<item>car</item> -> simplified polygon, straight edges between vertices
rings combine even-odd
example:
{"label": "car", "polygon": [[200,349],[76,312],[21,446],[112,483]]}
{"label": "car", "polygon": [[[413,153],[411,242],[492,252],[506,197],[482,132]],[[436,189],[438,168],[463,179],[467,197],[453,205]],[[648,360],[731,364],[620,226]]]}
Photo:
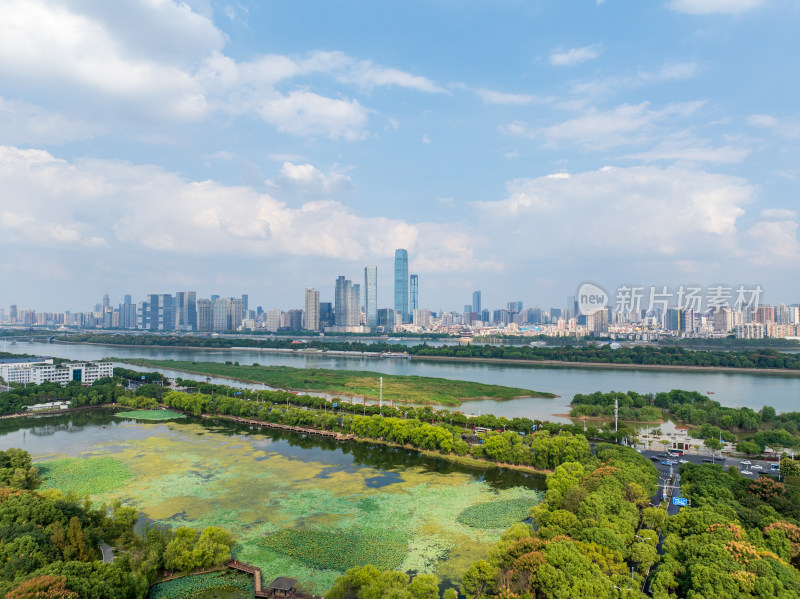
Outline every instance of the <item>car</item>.
{"label": "car", "polygon": [[668,460],[665,460],[661,462],[662,465],[671,466],[672,464],[672,462]]}
{"label": "car", "polygon": [[758,469],[758,473],[762,475],[768,475],[772,473],[768,470],[764,469],[760,469],[759,471]]}
{"label": "car", "polygon": [[771,464],[770,466],[770,470],[774,472],[775,471],[780,471],[780,465],[778,464]]}
{"label": "car", "polygon": [[753,470],[759,470],[763,467],[760,464],[756,463],[757,464],[753,464],[752,467]]}
{"label": "car", "polygon": [[715,463],[713,462],[715,461],[710,458],[705,458],[701,460],[703,461],[701,462],[706,463]]}
{"label": "car", "polygon": [[650,459],[655,462],[659,461],[659,458],[656,456],[652,456]]}
{"label": "car", "polygon": [[751,465],[751,461],[747,460],[744,460],[740,462],[742,463],[740,464],[744,465],[748,465],[747,466]]}
{"label": "car", "polygon": [[683,464],[690,463],[690,461],[685,459],[681,459],[679,460],[680,464]]}
{"label": "car", "polygon": [[753,475],[753,472],[749,470],[743,470],[739,472],[741,473],[740,474],[749,476]]}

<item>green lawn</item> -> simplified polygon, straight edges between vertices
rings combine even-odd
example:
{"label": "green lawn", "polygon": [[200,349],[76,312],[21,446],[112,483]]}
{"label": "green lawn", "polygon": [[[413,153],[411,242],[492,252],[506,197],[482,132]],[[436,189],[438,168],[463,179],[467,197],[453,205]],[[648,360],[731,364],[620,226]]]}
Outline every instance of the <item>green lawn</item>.
{"label": "green lawn", "polygon": [[518,388],[472,382],[429,377],[389,375],[366,371],[299,368],[276,366],[228,365],[215,362],[196,362],[167,360],[133,359],[128,358],[115,361],[156,368],[167,368],[204,376],[220,376],[250,382],[262,383],[275,388],[302,391],[312,391],[349,396],[366,396],[377,400],[379,393],[379,377],[383,376],[383,401],[422,404],[438,404],[450,406],[457,406],[464,401],[478,399],[506,400],[521,397],[556,397],[553,394]]}

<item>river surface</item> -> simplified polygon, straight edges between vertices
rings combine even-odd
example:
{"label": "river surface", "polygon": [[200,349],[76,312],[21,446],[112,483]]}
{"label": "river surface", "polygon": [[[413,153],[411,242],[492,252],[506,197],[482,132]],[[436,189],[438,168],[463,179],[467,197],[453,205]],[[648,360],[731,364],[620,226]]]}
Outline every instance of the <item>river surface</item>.
{"label": "river surface", "polygon": [[[78,360],[92,360],[107,357],[138,357],[142,358],[224,362],[228,361],[253,364],[373,371],[388,374],[428,376],[496,384],[554,393],[560,396],[555,399],[527,398],[505,401],[482,400],[465,402],[459,409],[468,414],[490,413],[511,417],[515,416],[557,420],[554,414],[566,414],[572,397],[577,393],[628,391],[648,393],[680,389],[714,393],[711,397],[725,406],[738,407],[747,406],[757,410],[768,404],[780,412],[800,410],[800,376],[794,375],[622,368],[579,367],[460,362],[446,362],[398,359],[382,359],[308,354],[298,355],[274,353],[248,349],[216,350],[58,344],[19,342],[13,346],[8,340],[0,343],[0,351],[54,356]],[[217,382],[232,384],[225,379],[213,379]],[[264,388],[259,385],[249,385],[254,388]]]}
{"label": "river surface", "polygon": [[460,514],[502,499],[523,504],[523,514],[539,500],[536,491],[544,487],[543,476],[499,468],[471,469],[409,450],[259,429],[223,421],[184,418],[167,422],[142,422],[102,409],[55,416],[40,416],[0,420],[0,450],[15,446],[27,450],[44,472],[45,486],[89,494],[96,502],[119,500],[138,509],[148,520],[172,526],[221,526],[236,534],[236,559],[260,566],[267,581],[280,575],[298,578],[305,589],[318,594],[325,591],[339,574],[356,563],[368,563],[378,552],[385,566],[404,571],[431,572],[452,585],[472,561],[483,558],[507,525],[489,530],[459,519]]}

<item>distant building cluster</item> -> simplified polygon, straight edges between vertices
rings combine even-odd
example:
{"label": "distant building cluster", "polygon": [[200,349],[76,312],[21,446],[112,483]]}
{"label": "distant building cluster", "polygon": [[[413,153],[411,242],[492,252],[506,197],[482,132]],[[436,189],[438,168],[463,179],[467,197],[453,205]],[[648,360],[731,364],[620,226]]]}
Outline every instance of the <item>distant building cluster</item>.
{"label": "distant building cluster", "polygon": [[649,341],[668,336],[693,337],[722,337],[731,335],[743,339],[800,337],[800,316],[798,305],[716,306],[705,311],[666,305],[646,310],[600,308],[586,314],[580,312],[578,298],[570,295],[564,307],[525,307],[520,300],[508,301],[503,308],[488,309],[484,304],[481,290],[475,290],[462,311],[434,311],[421,307],[419,275],[409,272],[409,257],[406,249],[396,249],[394,258],[393,307],[379,307],[377,266],[364,266],[363,278],[336,277],[331,288],[333,301],[321,301],[321,291],[306,287],[302,306],[290,310],[250,308],[248,294],[237,297],[212,296],[198,299],[196,291],[180,291],[173,294],[150,294],[135,303],[131,295],[125,295],[122,303],[112,307],[108,294],[89,312],[43,313],[11,305],[7,313],[0,308],[0,325],[51,326],[71,328],[219,332],[239,330],[330,332],[345,333],[433,332],[460,335],[464,337],[505,335],[575,337],[590,336]]}
{"label": "distant building cluster", "polygon": [[69,362],[54,364],[53,358],[45,357],[37,357],[35,358],[0,358],[0,376],[5,382],[10,383],[40,384],[46,382],[54,382],[64,386],[73,381],[86,385],[90,385],[99,379],[113,376],[113,362]]}

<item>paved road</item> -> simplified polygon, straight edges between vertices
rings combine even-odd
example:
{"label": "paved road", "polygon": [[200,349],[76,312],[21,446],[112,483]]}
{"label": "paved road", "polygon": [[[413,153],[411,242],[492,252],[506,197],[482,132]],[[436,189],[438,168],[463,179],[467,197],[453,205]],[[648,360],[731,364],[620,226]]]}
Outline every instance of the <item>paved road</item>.
{"label": "paved road", "polygon": [[[654,464],[662,476],[667,475],[670,471],[670,467],[675,474],[681,464],[686,462],[695,463],[707,463],[711,461],[710,457],[702,455],[696,455],[692,454],[679,457],[669,457],[665,451],[661,450],[644,450],[640,453],[646,457],[652,459]],[[761,475],[766,474],[774,476],[778,473],[770,470],[771,464],[775,463],[757,459],[729,458],[720,460],[719,456],[713,461],[725,468],[732,466],[736,467],[746,477],[754,479]],[[661,463],[668,460],[678,462],[677,464],[670,466]],[[744,464],[741,462],[752,462],[749,464]],[[743,472],[751,472],[751,474],[746,474]]]}
{"label": "paved road", "polygon": [[114,559],[112,550],[113,548],[109,545],[102,541],[99,546],[101,550],[103,558],[103,563],[113,563]]}

